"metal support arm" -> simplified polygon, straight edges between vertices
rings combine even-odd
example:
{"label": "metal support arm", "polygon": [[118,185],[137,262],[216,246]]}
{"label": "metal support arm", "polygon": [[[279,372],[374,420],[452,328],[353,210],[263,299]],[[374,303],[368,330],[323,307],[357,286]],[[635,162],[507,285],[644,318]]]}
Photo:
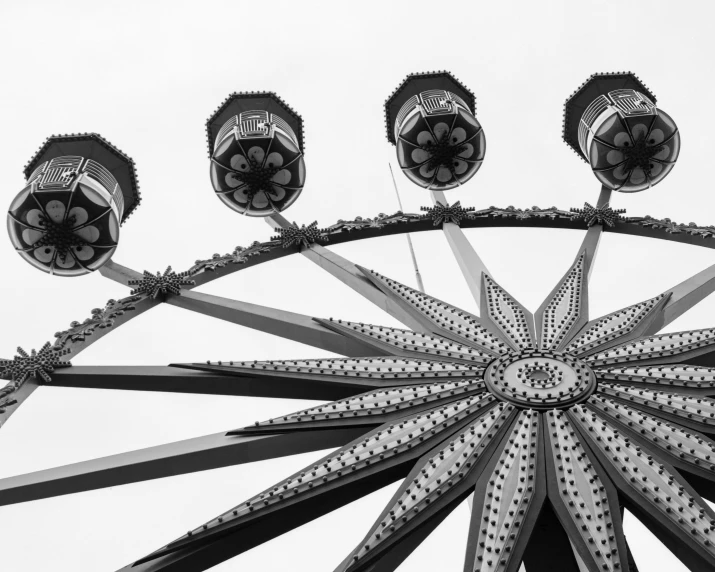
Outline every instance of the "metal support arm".
{"label": "metal support arm", "polygon": [[336,447],[351,441],[364,432],[363,428],[342,430],[293,432],[295,433],[264,436],[227,436],[225,432],[134,451],[8,478],[0,479],[0,506],[137,482],[275,458],[289,455]]}

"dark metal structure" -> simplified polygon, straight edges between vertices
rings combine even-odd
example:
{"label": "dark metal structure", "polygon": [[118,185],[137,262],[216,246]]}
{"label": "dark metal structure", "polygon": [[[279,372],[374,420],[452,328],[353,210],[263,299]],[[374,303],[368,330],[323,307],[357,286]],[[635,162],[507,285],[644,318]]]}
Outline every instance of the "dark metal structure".
{"label": "dark metal structure", "polygon": [[426,189],[447,190],[463,185],[477,173],[484,159],[486,144],[484,132],[476,117],[476,97],[448,72],[410,74],[385,102],[385,118],[389,141],[396,146],[398,162],[403,172],[413,183]]}
{"label": "dark metal structure", "polygon": [[[0,363],[8,384],[0,393],[0,422],[4,422],[41,383],[81,387],[322,399],[327,404],[212,435],[0,480],[0,504],[9,504],[333,447],[334,452],[123,568],[135,572],[202,571],[401,478],[397,493],[337,571],[392,572],[460,502],[469,497],[473,508],[464,571],[515,572],[523,563],[528,571],[636,571],[622,528],[623,509],[634,513],[693,572],[715,570],[715,513],[703,499],[715,499],[715,329],[660,334],[674,320],[715,290],[715,264],[657,296],[599,318],[590,317],[588,283],[602,233],[617,232],[714,247],[715,228],[642,217],[628,217],[608,205],[612,189],[604,185],[595,204],[573,209],[464,208],[433,189],[433,204],[421,213],[360,218],[321,228],[316,223],[292,226],[276,209],[265,219],[278,232],[273,239],[200,261],[185,272],[139,273],[109,260],[99,271],[106,277],[134,289],[56,335],[56,343]],[[72,366],[68,360],[114,328],[163,302],[340,354],[343,358],[256,362],[225,362],[147,367]],[[398,328],[313,317],[197,292],[193,288],[249,266],[293,254],[304,256],[405,325]],[[563,277],[533,314],[498,284],[462,231],[479,226],[531,226],[585,230],[583,241]],[[324,246],[373,236],[442,229],[472,292],[480,315],[473,314],[341,257]]]}
{"label": "dark metal structure", "polygon": [[607,188],[622,192],[636,192],[646,190],[663,179],[672,169],[678,157],[680,149],[680,137],[677,127],[671,117],[655,105],[655,97],[632,73],[615,73],[611,74],[594,74],[567,100],[564,121],[564,140],[590,164],[596,177]]}
{"label": "dark metal structure", "polygon": [[207,122],[206,126],[211,160],[211,181],[217,196],[231,209],[250,216],[266,216],[286,209],[297,200],[304,186],[306,174],[304,159],[303,124],[301,117],[273,93],[232,93]]}
{"label": "dark metal structure", "polygon": [[21,256],[35,267],[55,275],[76,276],[92,272],[107,262],[115,251],[119,238],[119,227],[140,203],[140,196],[133,160],[96,133],[50,136],[25,167],[26,186],[17,196],[11,205],[8,215],[8,227],[12,243]]}

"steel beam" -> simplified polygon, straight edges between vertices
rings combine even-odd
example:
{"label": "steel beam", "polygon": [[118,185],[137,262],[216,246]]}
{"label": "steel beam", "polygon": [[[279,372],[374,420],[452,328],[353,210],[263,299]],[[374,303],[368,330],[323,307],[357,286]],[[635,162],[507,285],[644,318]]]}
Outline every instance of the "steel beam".
{"label": "steel beam", "polygon": [[114,486],[247,463],[340,446],[358,437],[365,431],[363,427],[325,431],[310,431],[264,436],[230,436],[220,433],[139,450],[7,478],[0,480],[0,505],[6,505]]}
{"label": "steel beam", "polygon": [[661,329],[668,325],[707,297],[715,290],[715,265],[713,265],[682,282],[669,290],[665,293],[671,292],[671,296],[666,305],[663,312],[664,322],[660,328]]}
{"label": "steel beam", "polygon": [[[472,246],[459,225],[451,222],[445,222],[441,227],[475,301],[478,311],[480,310],[481,298],[482,273],[490,275],[484,263]],[[445,206],[450,206],[443,191],[431,191],[432,200],[435,204],[440,203]]]}
{"label": "steel beam", "polygon": [[139,279],[143,278],[142,274],[129,268],[110,260],[103,266],[99,270],[100,274],[105,277],[127,286],[130,280]]}
{"label": "steel beam", "polygon": [[[381,309],[401,322],[414,331],[425,332],[425,330],[416,316],[397,304],[367,279],[355,264],[335,253],[317,244],[311,244],[309,248],[302,249],[301,254],[338,279]],[[292,225],[278,213],[266,218],[267,223],[276,229],[285,228]]]}
{"label": "steel beam", "polygon": [[[596,224],[588,228],[586,235],[578,252],[577,256],[586,251],[587,279],[590,280],[591,275],[595,262],[601,237],[605,228],[600,224]],[[604,186],[601,189],[597,203],[598,208],[606,207],[610,202],[612,191]]]}
{"label": "steel beam", "polygon": [[278,336],[345,356],[363,356],[374,355],[375,351],[350,338],[345,337],[322,326],[311,317],[291,312],[193,291],[182,291],[181,296],[169,296],[165,303]]}
{"label": "steel beam", "polygon": [[190,369],[177,364],[170,366],[75,366],[57,371],[53,374],[52,385],[66,387],[144,391],[172,392],[200,394],[324,400],[331,401],[348,397],[368,390],[372,387],[378,388],[385,386],[377,381],[359,379],[360,383],[332,379],[314,380],[294,378],[274,378],[258,377],[233,373],[220,373]]}

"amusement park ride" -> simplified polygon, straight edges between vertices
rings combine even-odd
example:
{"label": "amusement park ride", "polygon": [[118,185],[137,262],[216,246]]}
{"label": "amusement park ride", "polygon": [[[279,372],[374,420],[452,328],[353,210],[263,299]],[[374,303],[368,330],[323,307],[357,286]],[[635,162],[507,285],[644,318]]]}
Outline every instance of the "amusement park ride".
{"label": "amusement park ride", "polygon": [[[306,182],[303,123],[299,115],[273,93],[233,93],[207,121],[211,182],[220,201],[239,213],[264,218],[277,232],[273,239],[200,261],[184,272],[140,273],[112,261],[121,226],[141,202],[133,160],[97,134],[51,136],[25,167],[26,184],[7,213],[10,238],[21,257],[40,270],[65,277],[95,272],[131,288],[127,296],[92,311],[91,317],[57,333],[55,342],[0,362],[7,385],[0,392],[0,425],[41,385],[202,393],[325,400],[327,404],[216,434],[0,480],[0,505],[21,502],[335,447],[330,454],[174,540],[121,569],[136,572],[202,571],[395,481],[403,481],[394,496],[337,571],[394,571],[459,503],[471,496],[472,508],[464,572],[551,571],[636,571],[621,523],[624,508],[641,520],[691,571],[715,571],[715,513],[703,499],[715,500],[715,368],[715,329],[657,333],[715,290],[715,265],[652,298],[601,317],[589,317],[588,281],[602,234],[610,231],[715,248],[715,229],[644,217],[628,217],[609,206],[612,193],[646,191],[670,173],[681,149],[679,129],[633,73],[593,74],[565,103],[563,139],[591,168],[602,188],[595,202],[576,209],[476,209],[447,201],[447,193],[475,176],[485,158],[486,142],[473,93],[447,72],[411,74],[385,102],[387,136],[405,177],[430,193],[434,204],[420,212],[342,221],[328,227],[290,224],[280,213],[297,200]],[[164,302],[339,354],[342,358],[252,362],[212,362],[150,367],[72,366],[69,360],[118,326]],[[291,254],[301,254],[403,323],[404,329],[308,316],[197,292],[194,288],[228,274]],[[571,266],[533,315],[500,286],[466,238],[462,229],[490,226],[583,229],[586,234]],[[480,311],[478,316],[345,259],[323,246],[373,237],[442,229]]]}

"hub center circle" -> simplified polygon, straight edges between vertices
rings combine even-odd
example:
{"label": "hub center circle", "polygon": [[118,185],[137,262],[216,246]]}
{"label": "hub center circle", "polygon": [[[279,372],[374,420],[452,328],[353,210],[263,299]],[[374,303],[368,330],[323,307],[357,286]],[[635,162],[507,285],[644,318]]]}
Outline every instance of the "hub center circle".
{"label": "hub center circle", "polygon": [[585,362],[563,352],[544,350],[529,350],[508,354],[497,359],[490,364],[485,373],[485,381],[491,392],[501,399],[523,407],[542,409],[564,408],[585,400],[595,391],[596,381],[595,375]]}

